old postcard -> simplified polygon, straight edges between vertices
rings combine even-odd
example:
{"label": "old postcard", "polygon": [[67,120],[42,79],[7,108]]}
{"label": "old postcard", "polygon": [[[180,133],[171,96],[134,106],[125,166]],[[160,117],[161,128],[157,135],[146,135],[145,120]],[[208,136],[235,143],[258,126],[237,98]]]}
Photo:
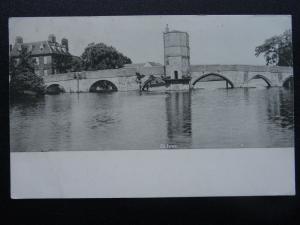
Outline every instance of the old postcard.
{"label": "old postcard", "polygon": [[294,95],[291,15],[195,15],[191,16],[121,16],[99,17],[45,17],[9,18],[10,66],[9,82],[10,88],[10,134],[12,198],[75,198],[212,196],[295,195],[294,160]]}

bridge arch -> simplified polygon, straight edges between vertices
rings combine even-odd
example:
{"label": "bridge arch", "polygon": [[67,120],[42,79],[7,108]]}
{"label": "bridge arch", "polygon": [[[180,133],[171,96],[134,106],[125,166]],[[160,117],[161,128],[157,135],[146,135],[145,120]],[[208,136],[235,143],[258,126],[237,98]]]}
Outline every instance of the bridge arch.
{"label": "bridge arch", "polygon": [[260,74],[257,74],[255,75],[248,80],[247,83],[248,85],[250,81],[254,79],[261,79],[265,81],[268,86],[268,87],[272,87],[273,86],[271,81],[266,77]]}
{"label": "bridge arch", "polygon": [[193,88],[195,84],[201,80],[209,76],[215,76],[219,77],[228,82],[231,88],[234,88],[234,85],[232,81],[225,76],[222,75],[217,73],[209,73],[207,74],[201,75],[201,76],[197,78],[193,81],[192,82],[192,86]]}
{"label": "bridge arch", "polygon": [[61,85],[56,83],[52,84],[51,84],[47,86],[46,86],[45,90],[46,88],[46,93],[49,94],[57,94],[66,92],[65,88]]}
{"label": "bridge arch", "polygon": [[143,92],[146,88],[148,91],[149,87],[152,87],[165,85],[165,81],[161,78],[160,77],[156,77],[152,75],[153,76],[148,77],[150,78],[146,80],[142,85],[141,91],[142,90]]}
{"label": "bridge arch", "polygon": [[90,92],[111,92],[118,91],[118,89],[116,85],[112,82],[108,80],[99,80],[95,82],[90,86],[89,91]]}
{"label": "bridge arch", "polygon": [[286,78],[285,79],[282,84],[282,86],[288,88],[293,87],[293,77],[294,79],[293,75],[291,75]]}

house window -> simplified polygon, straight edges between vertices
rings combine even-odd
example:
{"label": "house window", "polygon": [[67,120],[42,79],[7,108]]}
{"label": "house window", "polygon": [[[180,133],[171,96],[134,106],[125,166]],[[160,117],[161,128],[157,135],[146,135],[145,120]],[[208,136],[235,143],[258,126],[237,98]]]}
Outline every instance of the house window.
{"label": "house window", "polygon": [[47,76],[48,74],[48,70],[44,70],[44,76]]}
{"label": "house window", "polygon": [[44,64],[47,64],[47,56],[44,56],[43,59]]}
{"label": "house window", "polygon": [[178,71],[174,71],[174,79],[178,79]]}
{"label": "house window", "polygon": [[35,64],[38,65],[39,65],[39,58],[37,57],[33,58],[35,59]]}
{"label": "house window", "polygon": [[51,64],[52,63],[52,59],[51,56],[47,56],[47,64]]}

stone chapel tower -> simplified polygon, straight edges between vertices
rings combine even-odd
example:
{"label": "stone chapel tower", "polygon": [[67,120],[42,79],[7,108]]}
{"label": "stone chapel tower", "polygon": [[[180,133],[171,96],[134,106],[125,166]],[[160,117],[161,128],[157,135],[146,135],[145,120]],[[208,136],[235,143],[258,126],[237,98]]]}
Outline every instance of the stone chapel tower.
{"label": "stone chapel tower", "polygon": [[174,30],[170,31],[167,24],[164,34],[163,32],[164,46],[164,63],[165,67],[166,77],[170,77],[171,80],[177,80],[179,84],[181,80],[185,80],[190,79],[190,53],[189,40],[189,36],[187,32],[178,31]]}

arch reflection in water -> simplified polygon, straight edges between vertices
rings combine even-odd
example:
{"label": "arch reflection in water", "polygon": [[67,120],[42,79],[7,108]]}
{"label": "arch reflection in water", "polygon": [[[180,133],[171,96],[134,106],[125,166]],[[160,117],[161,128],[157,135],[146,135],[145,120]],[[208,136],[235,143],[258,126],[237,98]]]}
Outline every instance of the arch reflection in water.
{"label": "arch reflection in water", "polygon": [[166,107],[167,129],[167,137],[171,144],[176,145],[176,148],[190,148],[192,144],[192,137],[191,139],[192,131],[192,126],[191,122],[192,118],[191,113],[191,92],[170,92],[166,98]]}

